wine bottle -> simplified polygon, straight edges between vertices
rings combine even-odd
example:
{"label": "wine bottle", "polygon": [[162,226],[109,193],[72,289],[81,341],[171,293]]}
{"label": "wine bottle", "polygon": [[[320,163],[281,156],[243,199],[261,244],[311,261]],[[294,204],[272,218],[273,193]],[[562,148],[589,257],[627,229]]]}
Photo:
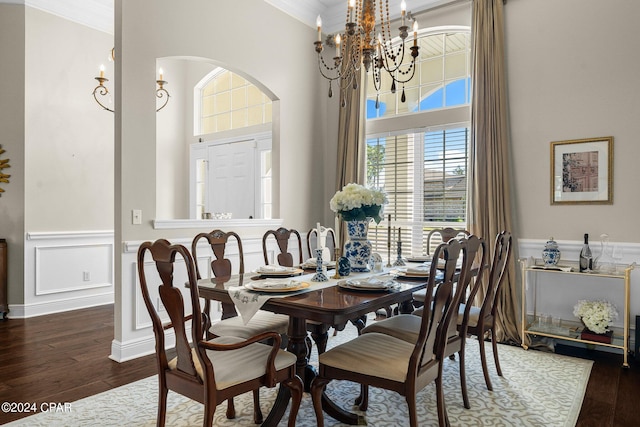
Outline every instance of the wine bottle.
{"label": "wine bottle", "polygon": [[586,232],[584,235],[584,243],[580,253],[579,260],[579,268],[580,272],[588,272],[592,270],[592,253],[588,243],[588,235]]}

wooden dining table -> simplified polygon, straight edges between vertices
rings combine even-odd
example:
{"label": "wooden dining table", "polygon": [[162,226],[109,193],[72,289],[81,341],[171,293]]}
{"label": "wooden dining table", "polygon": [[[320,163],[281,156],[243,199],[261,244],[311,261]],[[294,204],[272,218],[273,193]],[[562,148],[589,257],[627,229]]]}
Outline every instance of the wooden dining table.
{"label": "wooden dining table", "polygon": [[[369,313],[398,303],[400,313],[409,313],[413,310],[412,297],[413,292],[426,288],[427,277],[396,279],[397,285],[387,290],[351,290],[338,286],[338,281],[353,278],[365,278],[375,273],[357,273],[341,279],[330,278],[328,282],[311,282],[312,273],[294,278],[311,284],[305,291],[282,297],[268,299],[260,309],[290,316],[287,350],[297,355],[296,371],[303,381],[307,390],[316,373],[314,368],[309,363],[309,357],[306,342],[307,333],[306,324],[307,320],[317,321],[328,325],[343,325],[350,321],[357,323]],[[200,279],[198,283],[200,297],[221,302],[225,305],[234,303],[228,293],[229,287],[241,286],[257,279],[256,273],[248,273],[241,275],[235,275],[222,278]],[[358,424],[358,415],[345,411],[324,395],[323,400],[323,408],[328,415],[346,424],[354,425]],[[289,402],[288,388],[280,387],[274,406],[269,416],[265,421],[284,413]]]}

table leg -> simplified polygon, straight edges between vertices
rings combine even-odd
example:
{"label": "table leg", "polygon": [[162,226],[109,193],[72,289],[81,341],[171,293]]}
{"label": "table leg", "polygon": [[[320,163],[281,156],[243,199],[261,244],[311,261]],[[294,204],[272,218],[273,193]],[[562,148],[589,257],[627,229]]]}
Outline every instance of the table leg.
{"label": "table leg", "polygon": [[309,364],[309,360],[308,349],[306,343],[307,334],[306,325],[306,319],[290,316],[288,335],[289,340],[287,350],[297,356],[296,369],[297,375],[302,379],[305,386],[305,391],[309,391],[311,382],[316,375],[315,369]]}
{"label": "table leg", "polygon": [[398,312],[402,314],[410,314],[414,311],[413,300],[409,299],[398,304]]}

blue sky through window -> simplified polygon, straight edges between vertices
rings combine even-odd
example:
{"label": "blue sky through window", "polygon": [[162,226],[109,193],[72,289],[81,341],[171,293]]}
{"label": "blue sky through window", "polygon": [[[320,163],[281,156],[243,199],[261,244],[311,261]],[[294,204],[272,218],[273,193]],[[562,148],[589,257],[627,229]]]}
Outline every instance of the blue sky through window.
{"label": "blue sky through window", "polygon": [[[413,112],[420,111],[426,111],[446,107],[450,107],[459,105],[463,105],[469,102],[467,93],[470,94],[471,78],[466,78],[453,81],[449,83],[443,88],[439,88],[421,101],[418,107],[414,108]],[[375,100],[368,99],[366,106],[366,118],[369,119],[384,117],[386,110],[386,103],[380,101],[379,109],[375,109]],[[446,95],[446,99],[443,106],[443,90]]]}

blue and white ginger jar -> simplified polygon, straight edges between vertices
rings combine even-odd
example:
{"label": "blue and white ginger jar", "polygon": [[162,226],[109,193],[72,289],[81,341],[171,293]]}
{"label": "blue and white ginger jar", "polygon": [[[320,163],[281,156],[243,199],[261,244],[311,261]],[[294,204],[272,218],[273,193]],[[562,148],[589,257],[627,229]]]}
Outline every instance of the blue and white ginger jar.
{"label": "blue and white ginger jar", "polygon": [[544,250],[542,252],[542,258],[544,262],[545,266],[549,267],[557,265],[561,255],[557,242],[553,240],[552,236],[546,243]]}
{"label": "blue and white ginger jar", "polygon": [[369,272],[369,266],[372,250],[371,242],[367,239],[368,225],[371,219],[369,218],[365,220],[360,220],[346,221],[347,231],[349,239],[345,244],[344,251],[345,257],[349,260],[352,272]]}

